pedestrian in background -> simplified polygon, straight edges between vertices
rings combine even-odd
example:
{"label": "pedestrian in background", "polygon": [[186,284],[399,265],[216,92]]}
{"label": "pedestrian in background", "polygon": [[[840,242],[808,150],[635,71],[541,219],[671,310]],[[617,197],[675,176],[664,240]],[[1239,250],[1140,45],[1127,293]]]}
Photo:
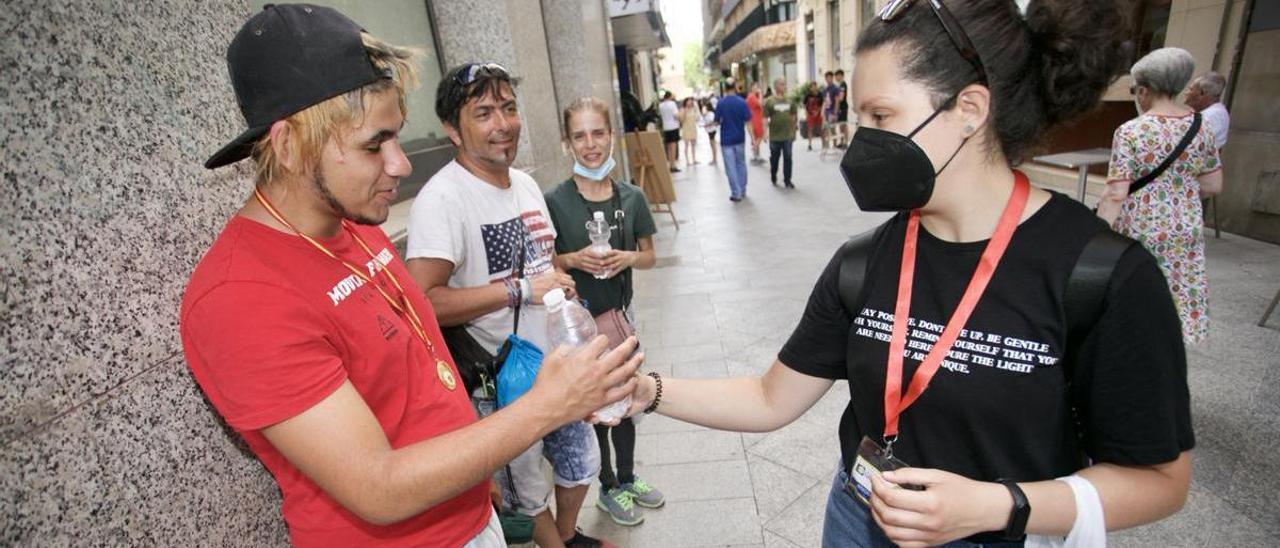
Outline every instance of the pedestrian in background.
{"label": "pedestrian in background", "polygon": [[737,85],[735,89],[720,99],[715,109],[715,120],[720,126],[721,149],[723,154],[726,174],[730,189],[730,202],[739,202],[745,197],[747,184],[747,174],[745,152],[745,126],[750,121],[752,114],[741,94],[741,85]]}
{"label": "pedestrian in background", "polygon": [[765,102],[764,115],[768,121],[769,144],[770,152],[769,161],[770,165],[771,183],[776,187],[780,155],[783,163],[783,180],[786,188],[795,188],[792,179],[792,147],[796,130],[796,113],[799,107],[786,93],[786,79],[778,78],[774,84],[775,93]]}
{"label": "pedestrian in background", "polygon": [[[1181,322],[1183,338],[1188,345],[1203,341],[1208,335],[1208,281],[1205,264],[1202,199],[1217,194],[1222,188],[1221,163],[1213,126],[1209,123],[1201,123],[1194,109],[1178,101],[1177,96],[1188,83],[1194,70],[1194,59],[1188,51],[1178,48],[1161,48],[1148,54],[1133,65],[1130,72],[1136,84],[1131,88],[1140,116],[1120,126],[1114,133],[1107,185],[1098,207],[1098,214],[1119,232],[1140,242],[1154,254],[1174,296]],[[1141,188],[1131,189],[1133,183],[1152,174],[1176,153],[1165,169]],[[1185,137],[1190,140],[1182,152],[1176,150]]]}
{"label": "pedestrian in background", "polygon": [[1228,110],[1221,101],[1221,96],[1225,89],[1226,81],[1224,77],[1215,71],[1209,71],[1192,81],[1185,94],[1185,103],[1200,112],[1213,131],[1218,149],[1224,148],[1227,143],[1229,132],[1230,118]]}
{"label": "pedestrian in background", "polygon": [[817,82],[812,81],[807,84],[807,91],[804,97],[804,105],[806,113],[806,135],[808,143],[808,150],[813,151],[813,140],[815,136],[820,137],[822,149],[826,147],[826,138],[822,128],[822,110],[823,102],[821,93]]}
{"label": "pedestrian in background", "polygon": [[697,127],[701,118],[701,114],[694,97],[688,97],[683,100],[679,114],[680,130],[680,135],[685,147],[686,165],[692,165],[696,164]]}
{"label": "pedestrian in background", "polygon": [[677,165],[679,151],[678,146],[680,135],[679,107],[670,91],[666,91],[659,105],[659,110],[663,140],[670,172],[679,172]]}
{"label": "pedestrian in background", "polygon": [[[556,230],[556,265],[573,276],[577,292],[599,324],[622,321],[633,326],[632,299],[632,270],[653,268],[656,260],[652,236],[657,230],[646,198],[637,186],[613,181],[609,176],[615,165],[612,155],[613,135],[607,104],[597,99],[586,97],[575,100],[563,113],[565,139],[574,158],[573,176],[546,194],[546,201]],[[665,503],[663,494],[636,476],[634,469],[636,433],[634,420],[626,417],[615,426],[595,424],[601,459],[600,478],[601,486],[596,505],[618,524],[628,526],[639,525],[645,519],[637,507],[657,508]],[[611,226],[610,251],[602,256],[593,253],[586,225],[599,211]],[[696,107],[686,98],[686,111],[697,117]],[[616,473],[611,456],[616,458]]]}
{"label": "pedestrian in background", "polygon": [[762,163],[763,160],[760,154],[760,144],[764,137],[765,129],[764,129],[761,91],[758,83],[753,83],[751,91],[746,98],[746,103],[751,113],[750,126],[750,132],[752,151],[751,163],[755,164]]}
{"label": "pedestrian in background", "polygon": [[[827,129],[824,135],[824,149],[827,145],[827,133],[833,141],[837,140],[835,129],[837,120],[838,109],[841,87],[835,83],[834,76],[834,72],[828,71],[824,74],[825,84],[822,90],[823,104],[823,121],[824,125]],[[838,143],[830,143],[834,145]]]}
{"label": "pedestrian in background", "polygon": [[847,148],[849,128],[847,123],[849,111],[848,92],[848,84],[845,79],[845,75],[842,69],[835,70],[835,79],[839,89],[839,93],[837,97],[836,122],[838,125],[840,136],[836,147],[842,149]]}
{"label": "pedestrian in background", "polygon": [[712,157],[710,164],[717,165],[718,148],[717,137],[719,126],[715,119],[715,115],[714,106],[717,99],[713,96],[704,101],[701,106],[702,114],[701,123],[709,138],[710,152]]}

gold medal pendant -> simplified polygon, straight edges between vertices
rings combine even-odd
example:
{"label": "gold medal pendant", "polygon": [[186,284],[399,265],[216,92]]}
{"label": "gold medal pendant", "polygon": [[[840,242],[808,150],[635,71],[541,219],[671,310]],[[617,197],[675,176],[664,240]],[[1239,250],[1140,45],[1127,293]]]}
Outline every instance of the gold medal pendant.
{"label": "gold medal pendant", "polygon": [[456,388],[456,381],[451,368],[445,361],[438,359],[436,361],[438,375],[445,388],[452,391]]}

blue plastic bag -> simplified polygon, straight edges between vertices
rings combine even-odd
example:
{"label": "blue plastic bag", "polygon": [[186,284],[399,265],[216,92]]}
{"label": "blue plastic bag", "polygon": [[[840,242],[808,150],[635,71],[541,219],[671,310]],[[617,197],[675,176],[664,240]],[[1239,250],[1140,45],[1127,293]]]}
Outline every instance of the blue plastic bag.
{"label": "blue plastic bag", "polygon": [[533,385],[543,359],[543,352],[532,343],[513,334],[508,337],[507,342],[510,347],[505,359],[497,376],[496,387],[498,408],[505,407],[527,392]]}

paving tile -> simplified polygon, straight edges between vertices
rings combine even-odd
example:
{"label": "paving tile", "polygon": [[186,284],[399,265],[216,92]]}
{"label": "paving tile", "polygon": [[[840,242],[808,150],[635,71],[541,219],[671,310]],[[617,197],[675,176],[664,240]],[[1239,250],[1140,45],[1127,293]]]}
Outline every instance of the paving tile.
{"label": "paving tile", "polygon": [[764,522],[764,529],[797,546],[806,547],[816,547],[821,545],[821,530],[831,483],[828,477],[828,481],[818,482],[803,493],[780,513]]}
{"label": "paving tile", "polygon": [[743,450],[740,435],[736,433],[711,430],[668,432],[652,434],[637,434],[636,461],[637,465],[653,465],[719,461],[743,458]]}
{"label": "paving tile", "polygon": [[1174,516],[1156,523],[1124,531],[1112,533],[1108,536],[1109,545],[1122,548],[1135,547],[1203,546],[1280,546],[1280,536],[1269,532],[1260,524],[1245,517],[1217,496],[1200,489],[1193,489],[1183,510]]}
{"label": "paving tile", "polygon": [[672,369],[672,376],[679,378],[724,378],[728,377],[728,371],[726,365],[726,361],[722,359],[690,362],[678,362],[673,364]]}
{"label": "paving tile", "polygon": [[670,547],[674,548],[689,547],[748,545],[761,544],[763,540],[760,524],[755,512],[754,500],[748,496],[742,498],[699,501],[669,502],[663,508],[645,512],[645,524],[631,531],[630,540],[632,546]]}
{"label": "paving tile", "polygon": [[767,548],[801,548],[800,546],[793,543],[781,536],[766,529],[763,531],[764,539],[764,546]]}
{"label": "paving tile", "polygon": [[751,488],[756,501],[757,513],[765,521],[780,513],[806,491],[821,481],[802,474],[791,469],[769,461],[761,457],[748,454],[747,465],[750,471]]}
{"label": "paving tile", "polygon": [[746,498],[753,497],[753,475],[749,472],[747,462],[740,460],[706,462],[660,465],[649,465],[638,467],[636,473],[648,483],[662,491],[668,503],[673,502]]}
{"label": "paving tile", "polygon": [[719,339],[713,341],[684,346],[668,345],[645,349],[647,359],[674,363],[679,362],[693,362],[724,358],[725,352]]}
{"label": "paving tile", "polygon": [[802,473],[815,480],[825,478],[829,480],[836,469],[840,454],[837,430],[835,426],[827,426],[800,419],[783,428],[772,433],[749,449],[748,454],[759,456]]}

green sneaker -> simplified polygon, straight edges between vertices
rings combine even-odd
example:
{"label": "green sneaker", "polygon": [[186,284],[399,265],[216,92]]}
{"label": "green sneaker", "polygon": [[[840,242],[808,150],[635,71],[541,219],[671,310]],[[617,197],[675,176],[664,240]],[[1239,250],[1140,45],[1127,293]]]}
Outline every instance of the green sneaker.
{"label": "green sneaker", "polygon": [[633,482],[622,484],[621,489],[625,490],[631,493],[636,503],[646,508],[658,508],[664,505],[665,501],[664,495],[658,490],[636,477]]}
{"label": "green sneaker", "polygon": [[606,490],[602,488],[596,505],[601,510],[607,513],[613,521],[621,525],[628,526],[638,525],[644,521],[643,517],[635,506],[635,497],[632,492],[622,487]]}

